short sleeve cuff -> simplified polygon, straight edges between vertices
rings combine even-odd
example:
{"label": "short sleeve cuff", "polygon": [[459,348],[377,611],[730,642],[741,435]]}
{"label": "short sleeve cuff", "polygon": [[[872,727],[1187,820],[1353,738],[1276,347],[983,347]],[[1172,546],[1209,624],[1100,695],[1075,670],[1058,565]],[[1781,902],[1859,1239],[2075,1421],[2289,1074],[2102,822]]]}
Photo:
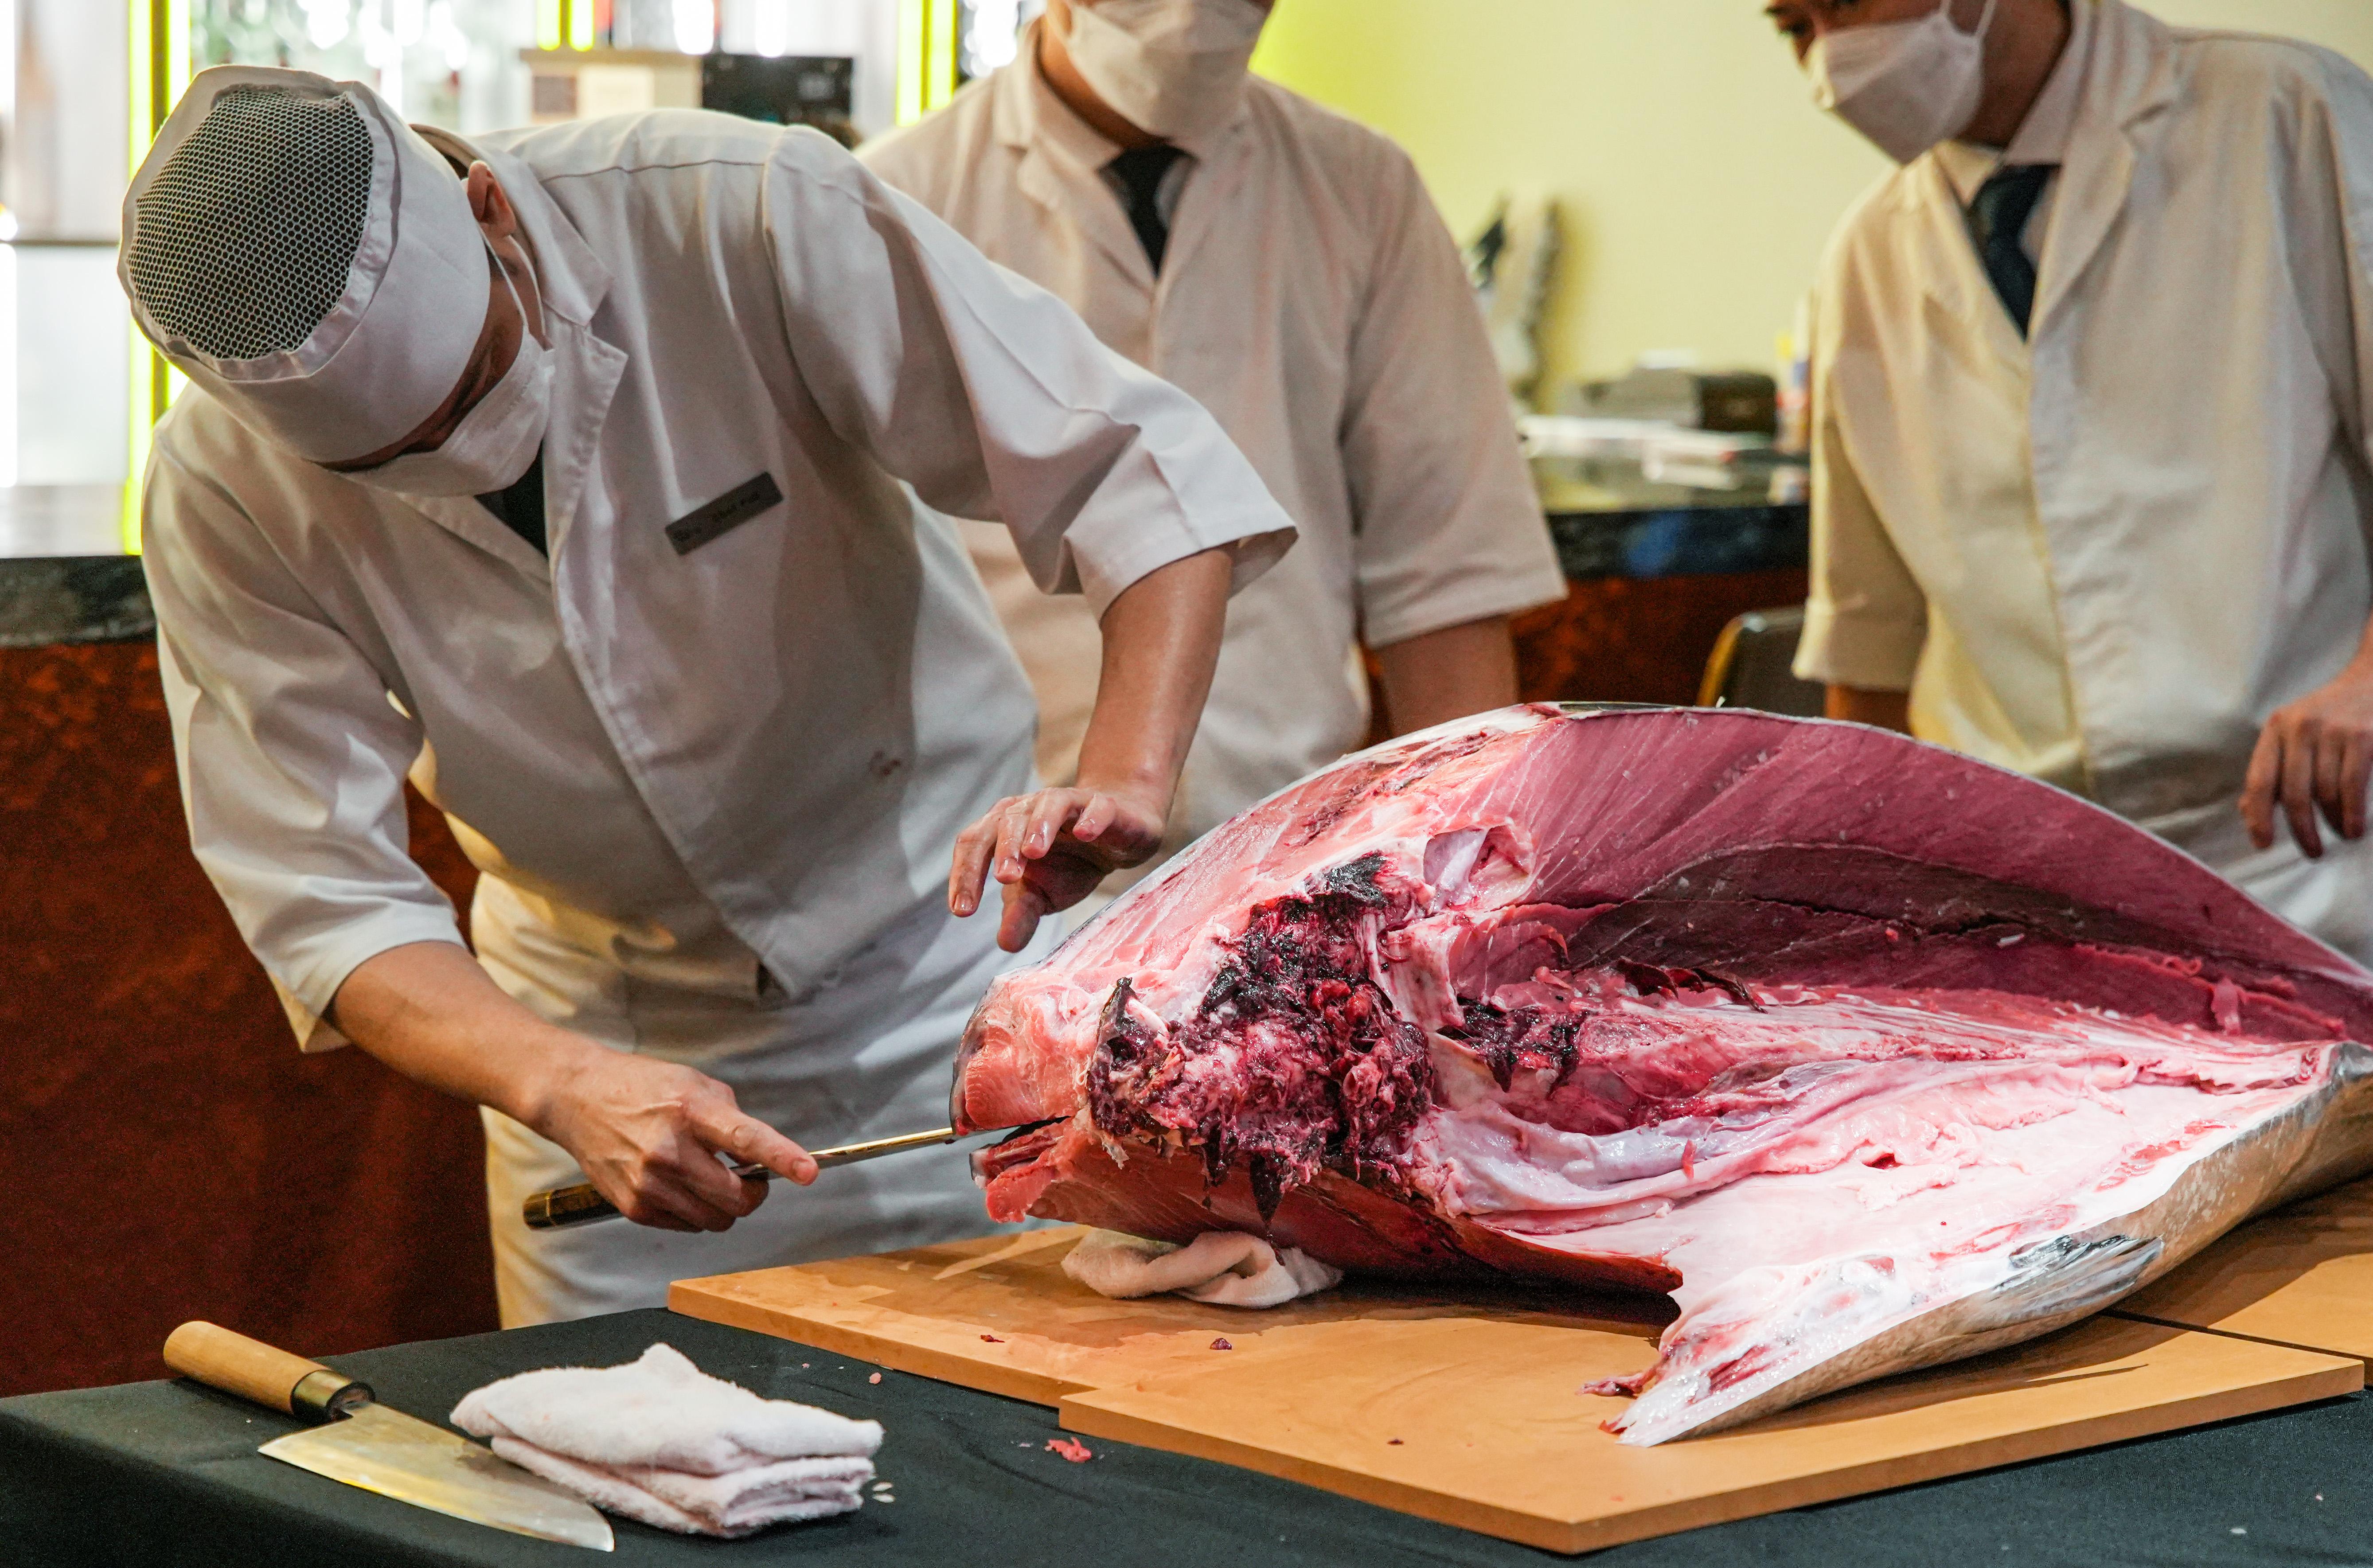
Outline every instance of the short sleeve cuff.
{"label": "short sleeve cuff", "polygon": [[1166,526],[1106,531],[1074,528],[1066,540],[1082,594],[1098,618],[1131,585],[1166,566],[1210,549],[1226,548],[1233,557],[1231,594],[1240,591],[1281,558],[1299,535],[1281,511],[1271,508],[1250,508],[1175,520]]}
{"label": "short sleeve cuff", "polygon": [[1439,587],[1399,604],[1381,606],[1371,602],[1362,603],[1362,641],[1372,649],[1381,649],[1473,622],[1513,615],[1566,600],[1571,590],[1561,569],[1549,568],[1472,579]]}
{"label": "short sleeve cuff", "polygon": [[336,932],[336,940],[321,943],[316,951],[305,953],[293,966],[298,977],[292,983],[268,964],[267,971],[302,1053],[320,1053],[340,1048],[353,1043],[327,1019],[338,990],[354,972],[371,958],[397,947],[434,942],[466,949],[451,919],[406,910]]}
{"label": "short sleeve cuff", "polygon": [[1842,614],[1833,603],[1817,599],[1806,603],[1804,629],[1792,670],[1799,680],[1881,691],[1909,691],[1925,639],[1925,623]]}

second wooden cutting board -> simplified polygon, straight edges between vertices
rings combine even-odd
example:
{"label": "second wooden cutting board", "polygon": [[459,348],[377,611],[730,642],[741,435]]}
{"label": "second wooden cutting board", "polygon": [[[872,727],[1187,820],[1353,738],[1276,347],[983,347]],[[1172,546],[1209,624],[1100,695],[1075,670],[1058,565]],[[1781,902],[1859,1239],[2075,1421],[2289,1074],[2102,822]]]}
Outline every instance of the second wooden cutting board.
{"label": "second wooden cutting board", "polygon": [[2298,1202],[2233,1231],[2166,1276],[2116,1305],[2115,1315],[2189,1328],[2204,1328],[2373,1361],[2373,1177]]}

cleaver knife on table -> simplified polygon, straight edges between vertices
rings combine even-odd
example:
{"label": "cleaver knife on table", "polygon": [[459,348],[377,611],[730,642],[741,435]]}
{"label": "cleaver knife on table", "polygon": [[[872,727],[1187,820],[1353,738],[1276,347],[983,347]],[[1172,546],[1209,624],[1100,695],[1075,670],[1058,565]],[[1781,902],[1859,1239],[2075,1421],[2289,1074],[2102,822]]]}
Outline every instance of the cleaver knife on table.
{"label": "cleaver knife on table", "polygon": [[166,1341],[164,1359],[175,1371],[219,1389],[321,1425],[263,1444],[259,1453],[336,1480],[439,1513],[525,1536],[608,1551],[615,1549],[612,1529],[601,1514],[579,1497],[501,1458],[486,1448],[449,1431],[380,1406],[368,1387],[317,1363],[205,1321],[181,1324]]}
{"label": "cleaver knife on table", "polygon": [[[539,1230],[567,1228],[620,1217],[620,1212],[590,1182],[536,1192],[522,1202],[522,1217],[527,1227]],[[809,1152],[821,1170],[911,1151],[943,1145],[975,1134],[950,1127]],[[761,1164],[746,1164],[729,1167],[744,1180],[771,1181],[775,1173]],[[979,1129],[978,1132],[1011,1133],[1030,1130],[1046,1123],[1039,1122],[1014,1129]]]}

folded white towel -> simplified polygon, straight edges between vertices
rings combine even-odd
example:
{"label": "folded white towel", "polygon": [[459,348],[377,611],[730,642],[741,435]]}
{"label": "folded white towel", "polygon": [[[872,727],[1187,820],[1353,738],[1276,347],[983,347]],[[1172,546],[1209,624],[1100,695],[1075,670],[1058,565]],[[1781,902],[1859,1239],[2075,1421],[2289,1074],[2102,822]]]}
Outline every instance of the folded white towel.
{"label": "folded white towel", "polygon": [[882,1427],[790,1401],[771,1400],[702,1373],[672,1347],[655,1343],[637,1363],[611,1368],[552,1368],[509,1377],[468,1394],[451,1414],[454,1425],[490,1440],[497,1453],[582,1495],[602,1508],[672,1530],[733,1537],[784,1520],[815,1518],[860,1507]]}
{"label": "folded white towel", "polygon": [[1342,1272],[1292,1247],[1277,1248],[1259,1237],[1234,1232],[1207,1232],[1184,1247],[1108,1231],[1091,1231],[1064,1259],[1065,1273],[1102,1295],[1123,1299],[1172,1292],[1202,1302],[1252,1308],[1270,1307],[1340,1284]]}
{"label": "folded white towel", "polygon": [[765,1399],[748,1390],[701,1373],[688,1359],[663,1343],[651,1346],[635,1363],[609,1368],[550,1368],[505,1378],[467,1395],[451,1413],[452,1423],[479,1436],[512,1436],[555,1455],[606,1466],[648,1466],[701,1475],[722,1475],[787,1458],[873,1455],[882,1441],[881,1426],[794,1402]]}
{"label": "folded white towel", "polygon": [[556,1455],[509,1436],[497,1435],[490,1440],[497,1454],[584,1497],[604,1510],[681,1533],[738,1538],[779,1522],[812,1519],[854,1510],[863,1505],[862,1487],[873,1478],[874,1466],[866,1458],[801,1458],[742,1470],[728,1476],[701,1476],[648,1467],[595,1465]]}

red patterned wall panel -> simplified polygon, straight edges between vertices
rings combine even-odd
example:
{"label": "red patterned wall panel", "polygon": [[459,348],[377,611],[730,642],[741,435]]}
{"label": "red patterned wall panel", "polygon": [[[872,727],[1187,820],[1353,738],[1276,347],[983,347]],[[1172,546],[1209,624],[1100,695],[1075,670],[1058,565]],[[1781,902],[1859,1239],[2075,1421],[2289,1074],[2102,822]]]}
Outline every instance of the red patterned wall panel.
{"label": "red patterned wall panel", "polygon": [[[0,651],[0,1187],[11,1202],[0,1262],[0,1395],[162,1375],[158,1348],[177,1322],[203,1316],[316,1355],[496,1326],[474,1111],[411,1085],[357,1051],[299,1056],[271,989],[189,851],[152,646],[115,644]],[[450,894],[465,897],[471,876],[438,817],[415,801],[415,851]]]}
{"label": "red patterned wall panel", "polygon": [[1639,579],[1604,579],[1571,583],[1567,602],[1521,616],[1515,626],[1521,694],[1528,701],[1614,701],[1684,705],[1695,703],[1704,667],[1724,626],[1741,613],[1802,603],[1807,577],[1801,568],[1763,572]]}

